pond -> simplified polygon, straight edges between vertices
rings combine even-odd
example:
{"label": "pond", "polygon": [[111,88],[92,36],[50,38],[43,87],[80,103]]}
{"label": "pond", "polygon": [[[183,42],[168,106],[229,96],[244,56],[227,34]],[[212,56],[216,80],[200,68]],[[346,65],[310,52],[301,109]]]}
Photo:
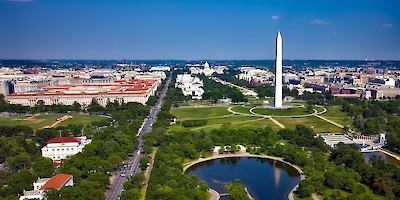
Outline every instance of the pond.
{"label": "pond", "polygon": [[368,162],[369,160],[373,155],[380,156],[384,159],[386,163],[389,163],[394,165],[398,167],[400,167],[400,161],[384,153],[379,151],[374,151],[376,152],[364,152],[362,153],[364,156],[365,161]]}
{"label": "pond", "polygon": [[287,200],[289,192],[297,185],[300,180],[300,176],[297,170],[289,165],[282,162],[264,158],[248,157],[236,157],[234,158],[222,158],[203,162],[195,165],[188,169],[185,173],[190,176],[195,175],[201,180],[203,180],[207,183],[209,187],[221,193],[228,193],[229,191],[225,188],[225,184],[231,183],[236,179],[240,179],[241,183],[247,188],[252,197],[257,200],[262,199]]}

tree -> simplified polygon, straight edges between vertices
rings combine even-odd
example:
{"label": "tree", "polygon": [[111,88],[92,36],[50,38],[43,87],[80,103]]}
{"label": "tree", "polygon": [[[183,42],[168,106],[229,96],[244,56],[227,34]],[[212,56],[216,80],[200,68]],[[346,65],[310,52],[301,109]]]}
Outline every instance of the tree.
{"label": "tree", "polygon": [[150,96],[147,102],[146,101],[146,105],[153,106],[155,106],[157,102],[158,98],[157,100],[157,96]]}
{"label": "tree", "polygon": [[227,184],[225,187],[230,191],[229,198],[231,200],[250,200],[250,197],[248,196],[246,191],[244,187],[241,183],[239,179],[236,179],[233,184]]}
{"label": "tree", "polygon": [[108,176],[106,174],[102,173],[92,173],[94,174],[90,174],[86,180],[98,183],[99,184],[105,188],[110,184],[110,180]]}
{"label": "tree", "polygon": [[140,166],[142,171],[146,170],[149,162],[150,162],[150,159],[147,157],[142,157],[140,160]]}
{"label": "tree", "polygon": [[6,161],[7,165],[9,166],[11,170],[15,172],[20,170],[25,169],[29,166],[31,162],[30,160],[30,156],[26,153],[20,153],[22,154],[12,157],[8,157]]}
{"label": "tree", "polygon": [[299,186],[298,192],[299,192],[301,198],[305,198],[311,196],[311,195],[314,191],[314,187],[312,181],[309,179],[305,179],[300,181]]}
{"label": "tree", "polygon": [[357,146],[350,145],[346,145],[342,143],[338,143],[336,148],[331,152],[330,159],[334,161],[336,165],[343,164],[345,165],[343,166],[349,167],[353,169],[357,169],[365,162],[363,156],[359,151]]}
{"label": "tree", "polygon": [[95,98],[93,98],[91,103],[88,107],[87,110],[90,112],[102,112],[104,109],[97,101]]}
{"label": "tree", "polygon": [[51,177],[53,172],[55,168],[53,164],[53,162],[50,158],[38,157],[37,157],[34,163],[33,168],[33,169],[38,177],[46,178]]}
{"label": "tree", "polygon": [[36,179],[37,178],[33,173],[31,170],[21,170],[21,171],[12,175],[9,179],[7,190],[7,193],[11,195],[15,195],[21,192],[25,189],[25,190],[29,190],[33,189],[33,185],[32,184]]}
{"label": "tree", "polygon": [[113,167],[115,169],[117,169],[119,165],[123,162],[123,160],[120,156],[116,154],[113,154],[109,156],[107,160]]}
{"label": "tree", "polygon": [[122,199],[125,200],[137,200],[141,198],[141,193],[139,189],[132,189],[128,190],[124,193],[122,195]]}
{"label": "tree", "polygon": [[70,106],[70,110],[73,111],[77,112],[80,111],[81,111],[81,105],[77,102],[76,101],[73,103],[74,104]]}

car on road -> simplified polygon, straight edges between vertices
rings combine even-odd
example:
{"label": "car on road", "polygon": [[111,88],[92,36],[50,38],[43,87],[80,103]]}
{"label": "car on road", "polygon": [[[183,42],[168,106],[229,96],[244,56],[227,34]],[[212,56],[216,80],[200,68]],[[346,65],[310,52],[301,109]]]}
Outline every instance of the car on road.
{"label": "car on road", "polygon": [[125,177],[127,175],[125,173],[121,173],[120,175],[121,177]]}

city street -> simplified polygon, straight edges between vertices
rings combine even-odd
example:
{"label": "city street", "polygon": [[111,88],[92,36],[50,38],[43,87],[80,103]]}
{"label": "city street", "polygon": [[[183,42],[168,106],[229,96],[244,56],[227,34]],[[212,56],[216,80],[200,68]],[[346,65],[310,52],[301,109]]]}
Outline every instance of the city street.
{"label": "city street", "polygon": [[155,106],[152,107],[148,116],[144,121],[144,124],[140,130],[139,128],[138,137],[138,145],[136,149],[127,161],[123,162],[130,165],[115,173],[115,179],[113,183],[110,187],[111,187],[106,193],[105,200],[117,200],[123,189],[123,185],[127,180],[127,178],[136,174],[140,171],[140,160],[142,156],[143,141],[142,138],[144,134],[150,132],[154,123],[155,123],[157,119],[157,115],[160,110],[162,106],[163,100],[167,92],[172,76],[170,75],[163,89]]}

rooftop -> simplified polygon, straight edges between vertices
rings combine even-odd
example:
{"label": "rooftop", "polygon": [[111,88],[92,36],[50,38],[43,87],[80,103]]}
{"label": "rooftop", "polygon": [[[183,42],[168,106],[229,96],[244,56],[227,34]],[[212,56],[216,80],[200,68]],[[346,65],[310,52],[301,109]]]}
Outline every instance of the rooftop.
{"label": "rooftop", "polygon": [[70,178],[72,178],[72,175],[68,174],[58,174],[54,176],[53,176],[46,184],[41,187],[41,189],[45,189],[50,188],[60,189],[62,187],[67,183]]}
{"label": "rooftop", "polygon": [[49,144],[50,143],[62,143],[75,142],[79,142],[80,140],[79,138],[71,137],[57,137],[52,139],[46,142]]}

